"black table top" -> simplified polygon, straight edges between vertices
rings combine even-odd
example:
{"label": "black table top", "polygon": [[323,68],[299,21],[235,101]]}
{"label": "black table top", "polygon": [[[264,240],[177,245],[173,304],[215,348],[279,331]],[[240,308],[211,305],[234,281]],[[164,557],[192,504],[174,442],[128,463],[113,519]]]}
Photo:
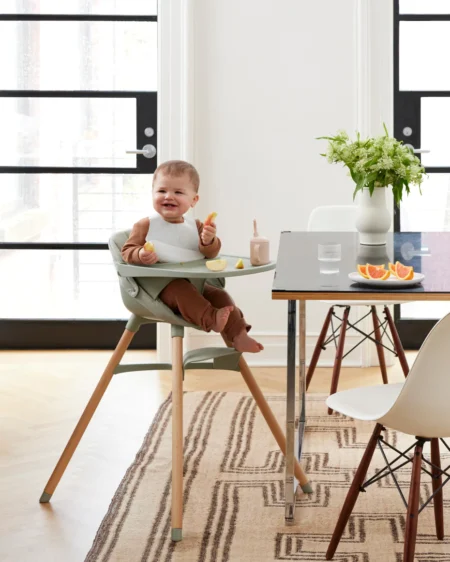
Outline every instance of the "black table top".
{"label": "black table top", "polygon": [[[322,299],[353,300],[378,300],[382,301],[397,300],[450,300],[450,232],[414,232],[388,233],[386,246],[373,246],[359,245],[359,233],[347,232],[281,232],[276,269],[271,298],[284,300],[293,299],[318,300]],[[398,289],[390,289],[363,286],[350,280],[347,274],[357,271],[357,264],[384,264],[388,268],[388,263],[397,261],[413,266],[415,272],[424,274],[425,278],[420,285]],[[325,263],[318,260],[319,244],[326,245],[341,244],[341,260],[332,264],[337,271],[331,274],[323,272]]]}

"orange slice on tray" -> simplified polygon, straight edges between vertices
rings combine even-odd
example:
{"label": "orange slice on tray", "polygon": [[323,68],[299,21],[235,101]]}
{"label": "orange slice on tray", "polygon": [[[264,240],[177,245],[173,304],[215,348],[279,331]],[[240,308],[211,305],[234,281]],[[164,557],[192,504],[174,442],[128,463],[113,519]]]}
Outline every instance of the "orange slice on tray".
{"label": "orange slice on tray", "polygon": [[391,273],[389,270],[384,270],[384,264],[383,266],[379,266],[368,264],[366,264],[366,272],[369,279],[381,280],[385,280],[388,279]]}
{"label": "orange slice on tray", "polygon": [[398,279],[401,280],[412,280],[414,277],[414,270],[412,266],[406,266],[401,263],[402,262],[397,261],[395,265],[395,273]]}

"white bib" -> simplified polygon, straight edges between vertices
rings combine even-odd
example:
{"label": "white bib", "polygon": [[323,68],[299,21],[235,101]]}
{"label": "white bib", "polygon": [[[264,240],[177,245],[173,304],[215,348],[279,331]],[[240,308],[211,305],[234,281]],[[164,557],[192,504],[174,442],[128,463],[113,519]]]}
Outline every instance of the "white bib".
{"label": "white bib", "polygon": [[184,216],[184,223],[171,223],[164,220],[158,213],[150,217],[150,226],[145,240],[154,243],[155,252],[160,262],[170,263],[171,262],[186,262],[200,259],[204,259],[203,254],[198,250],[199,242],[198,228],[195,220],[189,216]]}

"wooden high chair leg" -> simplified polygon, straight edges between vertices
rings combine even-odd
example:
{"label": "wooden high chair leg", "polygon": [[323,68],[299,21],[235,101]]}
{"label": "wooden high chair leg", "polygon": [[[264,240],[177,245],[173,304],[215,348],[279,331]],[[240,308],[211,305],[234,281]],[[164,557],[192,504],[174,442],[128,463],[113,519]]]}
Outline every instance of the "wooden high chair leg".
{"label": "wooden high chair leg", "polygon": [[374,337],[380,344],[376,345],[377,352],[382,378],[384,384],[388,384],[388,379],[385,360],[384,351],[382,345],[379,345],[382,343],[382,339],[379,322],[376,309],[376,306],[371,306],[371,310],[374,330]]}
{"label": "wooden high chair leg", "polygon": [[172,515],[172,541],[182,541],[183,496],[183,337],[176,336],[172,338]]}
{"label": "wooden high chair leg", "polygon": [[135,334],[126,328],[104,371],[101,378],[96,387],[67,444],[40,498],[40,503],[48,503],[57,486],[91,419],[113,376],[114,370],[121,360]]}
{"label": "wooden high chair leg", "polygon": [[[286,455],[286,439],[284,434],[253,375],[245,359],[241,356],[239,360],[239,366],[241,374],[249,389],[254,399],[270,429],[283,455]],[[306,475],[300,465],[296,458],[294,461],[294,472],[295,476],[299,482],[301,488],[304,493],[312,493],[313,491]],[[232,347],[230,342],[223,338],[228,347]]]}

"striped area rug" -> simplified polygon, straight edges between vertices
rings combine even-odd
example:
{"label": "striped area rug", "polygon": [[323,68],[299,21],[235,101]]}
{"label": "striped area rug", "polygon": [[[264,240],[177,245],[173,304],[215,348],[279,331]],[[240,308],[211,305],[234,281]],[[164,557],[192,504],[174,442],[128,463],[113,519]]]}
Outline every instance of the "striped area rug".
{"label": "striped area rug", "polygon": [[[350,482],[373,428],[371,423],[354,421],[339,415],[328,416],[324,402],[325,396],[314,394],[308,396],[308,424],[303,465],[312,481],[314,495],[299,497],[296,513],[297,525],[289,527],[284,526],[284,459],[251,397],[234,393],[197,392],[184,394],[185,454],[183,541],[175,544],[170,541],[171,465],[171,402],[167,399],[161,406],[138,454],[121,482],[85,562],[121,561],[126,562],[223,562],[322,561]],[[401,562],[406,512],[391,477],[377,482],[360,496],[334,559],[343,562]],[[432,502],[420,515],[416,554],[416,562],[450,562],[450,542],[447,537],[442,543],[435,538]],[[280,422],[284,425],[285,405],[283,396],[271,396],[267,400]],[[402,448],[412,440],[388,431],[386,436],[389,442]],[[400,483],[407,497],[410,470],[407,466],[399,470]],[[423,473],[421,500],[431,494],[430,478]],[[450,531],[450,506],[448,490],[444,489],[446,528]],[[384,465],[377,451],[369,471],[369,476]],[[444,467],[449,464],[449,455],[442,454]]]}

